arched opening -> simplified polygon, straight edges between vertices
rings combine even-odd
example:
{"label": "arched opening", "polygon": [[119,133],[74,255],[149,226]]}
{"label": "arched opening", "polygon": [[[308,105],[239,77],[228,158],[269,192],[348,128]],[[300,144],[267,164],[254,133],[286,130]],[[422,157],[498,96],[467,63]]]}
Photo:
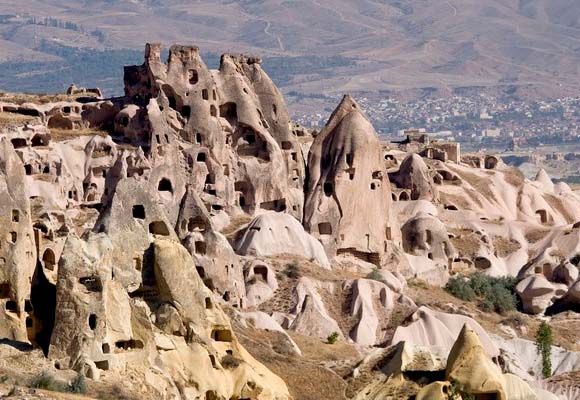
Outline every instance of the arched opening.
{"label": "arched opening", "polygon": [[549,221],[548,214],[546,210],[542,209],[541,210],[537,210],[535,213],[538,219],[541,224],[547,224]]}
{"label": "arched opening", "polygon": [[332,182],[325,182],[323,188],[324,192],[327,197],[330,197],[333,193],[333,186]]}
{"label": "arched opening", "polygon": [[193,85],[197,84],[199,80],[199,76],[197,70],[194,69],[190,69],[188,72],[188,77],[189,83]]}
{"label": "arched opening", "polygon": [[236,103],[232,102],[227,102],[227,103],[220,105],[220,116],[226,119],[232,126],[236,125],[238,120],[237,107]]}
{"label": "arched opening", "polygon": [[94,314],[90,314],[88,321],[89,328],[92,330],[95,330],[97,326],[97,316]]}
{"label": "arched opening", "polygon": [[187,223],[187,229],[189,232],[198,231],[204,232],[206,230],[207,226],[203,218],[202,218],[198,216],[196,217],[190,218]]}
{"label": "arched opening", "polygon": [[328,222],[322,222],[324,223],[319,223],[318,226],[319,234],[324,235],[331,235],[332,233],[332,225]]}
{"label": "arched opening", "polygon": [[213,117],[217,117],[217,107],[216,109],[215,105],[210,105],[210,115]]}
{"label": "arched opening", "polygon": [[164,191],[173,193],[173,190],[172,185],[170,180],[166,178],[164,178],[159,181],[158,188],[159,191]]}
{"label": "arched opening", "polygon": [[191,107],[187,105],[185,105],[182,107],[181,114],[184,118],[189,119],[191,115]]}
{"label": "arched opening", "polygon": [[44,266],[47,270],[53,271],[55,267],[56,262],[56,258],[54,253],[52,249],[49,248],[45,250],[43,254],[42,259]]}
{"label": "arched opening", "polygon": [[254,272],[254,276],[259,277],[265,282],[269,281],[268,280],[268,268],[265,266],[262,265],[254,267],[253,272]]}
{"label": "arched opening", "polygon": [[211,333],[211,337],[214,341],[225,342],[231,342],[232,340],[232,334],[230,330],[226,329],[213,329]]}
{"label": "arched opening", "polygon": [[101,280],[99,276],[93,275],[94,276],[82,277],[79,280],[79,284],[83,285],[85,288],[87,292],[92,292],[97,293],[102,292],[103,288]]}
{"label": "arched opening", "polygon": [[27,142],[26,139],[22,138],[15,138],[10,141],[15,149],[22,148],[27,146]]}
{"label": "arched opening", "polygon": [[31,302],[33,311],[32,315],[33,321],[33,328],[29,330],[29,340],[41,347],[46,357],[48,351],[51,337],[54,326],[56,305],[56,286],[50,283],[47,279],[39,264],[38,264],[32,280],[31,293]]}
{"label": "arched opening", "polygon": [[201,255],[205,255],[206,253],[206,243],[202,241],[195,241],[195,253]]}
{"label": "arched opening", "polygon": [[487,156],[484,163],[485,169],[494,169],[496,168],[499,161],[497,157],[493,156]]}
{"label": "arched opening", "polygon": [[491,264],[490,260],[484,257],[476,257],[474,261],[474,265],[476,269],[478,269],[482,270],[491,268]]}
{"label": "arched opening", "polygon": [[206,161],[206,153],[204,152],[199,152],[196,157],[196,161],[200,163],[205,163]]}
{"label": "arched opening", "polygon": [[146,217],[145,209],[143,205],[134,205],[132,208],[132,212],[133,218],[140,219],[145,219]]}
{"label": "arched opening", "polygon": [[31,140],[31,145],[34,147],[40,146],[44,146],[47,144],[42,136],[37,134],[38,135],[33,136],[33,137]]}
{"label": "arched opening", "polygon": [[167,225],[162,221],[154,221],[149,224],[149,232],[152,234],[165,236],[169,236],[170,234]]}
{"label": "arched opening", "polygon": [[410,199],[408,192],[403,191],[405,192],[401,192],[399,196],[399,201],[409,201]]}

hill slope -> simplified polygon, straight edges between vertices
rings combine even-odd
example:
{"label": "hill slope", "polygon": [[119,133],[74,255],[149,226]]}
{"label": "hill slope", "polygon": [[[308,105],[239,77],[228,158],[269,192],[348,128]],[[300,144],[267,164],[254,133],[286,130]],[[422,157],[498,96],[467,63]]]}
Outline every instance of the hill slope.
{"label": "hill slope", "polygon": [[[394,90],[422,87],[491,86],[496,85],[532,85],[546,95],[577,91],[580,59],[580,3],[572,0],[496,0],[483,2],[476,0],[412,0],[408,1],[386,0],[306,0],[292,1],[274,0],[216,1],[144,0],[104,0],[69,2],[62,0],[34,0],[26,2],[8,0],[0,4],[0,58],[4,61],[55,61],[54,45],[101,50],[141,48],[143,41],[193,42],[206,51],[218,52],[231,51],[255,52],[272,57],[294,57],[291,79],[286,64],[274,58],[270,67],[279,82],[305,93],[335,93],[383,89]],[[340,56],[340,62],[321,67],[307,58],[315,55],[321,58]],[[45,15],[55,19],[47,22],[41,19]]]}

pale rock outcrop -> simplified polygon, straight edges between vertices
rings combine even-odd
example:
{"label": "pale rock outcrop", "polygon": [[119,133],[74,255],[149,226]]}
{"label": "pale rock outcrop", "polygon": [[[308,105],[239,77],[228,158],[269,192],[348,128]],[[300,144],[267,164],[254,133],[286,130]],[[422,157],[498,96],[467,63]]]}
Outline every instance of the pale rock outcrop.
{"label": "pale rock outcrop", "polygon": [[457,254],[453,245],[449,239],[449,236],[446,228],[440,220],[430,214],[420,213],[406,222],[402,227],[403,247],[406,252],[418,256],[422,256],[440,262],[446,268],[449,264],[450,260],[454,259]]}
{"label": "pale rock outcrop", "polygon": [[[259,58],[225,55],[221,59],[219,70],[210,71],[201,58],[197,46],[171,46],[168,63],[164,64],[160,61],[161,49],[160,44],[147,44],[143,66],[125,67],[125,93],[137,105],[144,99],[151,99],[145,115],[133,109],[126,109],[119,119],[119,127],[127,137],[134,137],[138,126],[152,125],[151,150],[160,163],[179,165],[178,169],[187,171],[196,189],[204,193],[204,199],[214,207],[242,210],[249,213],[261,210],[287,211],[298,218],[302,215],[304,168],[302,152],[290,128],[288,113],[281,94],[261,68]],[[181,149],[174,148],[177,141],[182,143]]]}
{"label": "pale rock outcrop", "polygon": [[[305,204],[304,223],[305,229],[322,242],[329,257],[346,254],[361,258],[378,266],[390,248],[389,241],[400,242],[400,234],[391,209],[391,191],[377,134],[352,97],[346,95],[331,116],[324,129],[317,135],[311,147],[308,162],[308,178]],[[359,209],[365,209],[366,213],[358,213]]]}
{"label": "pale rock outcrop", "polygon": [[288,214],[272,212],[267,212],[256,217],[247,227],[243,235],[235,244],[235,249],[237,253],[241,255],[262,256],[272,256],[286,254],[301,256],[306,258],[315,260],[319,265],[325,268],[330,268],[330,264],[322,246],[315,238],[305,232],[303,228],[297,220]]}
{"label": "pale rock outcrop", "polygon": [[[33,282],[37,257],[37,249],[35,245],[33,228],[31,221],[31,212],[25,180],[25,172],[22,163],[12,145],[6,138],[1,138],[0,143],[0,271],[0,338],[21,341],[35,340],[34,333],[40,329],[38,325],[40,321],[35,322],[31,298],[31,283],[37,284],[39,278],[35,277]],[[42,303],[43,299],[39,297],[34,299],[37,304]]]}
{"label": "pale rock outcrop", "polygon": [[[535,381],[542,373],[542,368],[541,355],[538,354],[536,345],[533,341],[515,337],[507,339],[493,334],[492,339],[500,349],[505,366],[505,370],[527,381]],[[567,350],[558,346],[552,346],[551,353],[551,358],[552,370],[554,375],[562,374],[580,369],[580,352]]]}
{"label": "pale rock outcrop", "polygon": [[426,200],[432,202],[438,200],[438,193],[428,169],[428,168],[420,155],[416,154],[410,154],[402,162],[398,171],[390,175],[395,183],[398,187],[411,190],[411,200]]}
{"label": "pale rock outcrop", "polygon": [[547,280],[543,274],[535,274],[524,279],[516,285],[515,290],[521,299],[524,311],[531,314],[537,314],[541,313],[552,304],[556,299],[560,298],[566,294],[568,288],[565,285],[553,283]]}
{"label": "pale rock outcrop", "polygon": [[241,314],[243,320],[250,324],[257,329],[280,333],[289,344],[292,349],[293,349],[294,353],[300,356],[303,355],[299,347],[283,328],[280,325],[276,320],[269,315],[263,312],[257,311],[253,312],[245,312]]}
{"label": "pale rock outcrop", "polygon": [[245,289],[242,264],[226,238],[218,232],[208,211],[193,186],[188,185],[184,196],[182,200],[175,230],[182,243],[186,247],[193,258],[196,266],[196,270],[206,285],[216,292],[224,299],[236,307],[242,306],[245,301]]}
{"label": "pale rock outcrop", "polygon": [[451,391],[452,393],[452,388],[450,382],[445,382],[437,381],[425,386],[421,390],[416,396],[416,400],[449,400]]}
{"label": "pale rock outcrop", "polygon": [[410,345],[417,346],[424,348],[429,348],[431,352],[441,355],[447,355],[455,342],[464,325],[466,325],[475,330],[478,334],[486,352],[489,357],[496,357],[500,354],[498,349],[483,328],[474,319],[458,314],[449,314],[431,310],[423,305],[412,316],[412,323],[407,326],[400,326],[396,329],[391,343],[405,342]]}
{"label": "pale rock outcrop", "polygon": [[370,346],[384,342],[384,331],[389,320],[393,309],[396,303],[400,303],[405,304],[410,307],[416,307],[413,301],[402,294],[401,291],[395,291],[382,282],[366,279],[357,279],[351,283],[352,297],[350,311],[352,316],[356,316],[358,320],[349,335],[352,340],[359,344]]}
{"label": "pale rock outcrop", "polygon": [[548,192],[554,192],[555,187],[554,184],[549,176],[546,171],[542,168],[538,172],[535,178],[534,182],[539,185],[540,188]]}
{"label": "pale rock outcrop", "polygon": [[[104,233],[89,236],[88,242],[70,236],[64,252],[57,285],[57,314],[49,354],[51,358],[57,359],[64,365],[90,373],[95,365],[98,369],[119,369],[129,362],[145,369],[155,366],[165,373],[173,384],[182,387],[185,398],[190,399],[213,395],[218,398],[253,397],[260,399],[290,399],[285,384],[250,356],[238,343],[226,316],[196,273],[192,258],[184,247],[169,238],[155,238],[147,251],[149,255],[142,267],[142,280],[138,291],[129,296],[126,289],[114,279],[112,272],[114,243]],[[236,367],[222,367],[221,360],[230,355],[239,359]]]}
{"label": "pale rock outcrop", "polygon": [[458,381],[461,389],[468,393],[478,395],[494,395],[497,400],[508,400],[509,398],[505,386],[505,380],[499,367],[492,362],[480,341],[477,333],[465,324],[461,331],[449,354],[445,373],[447,381]]}
{"label": "pale rock outcrop", "polygon": [[340,338],[344,338],[337,322],[329,315],[322,298],[318,291],[320,289],[333,290],[332,285],[328,283],[319,282],[302,276],[293,290],[293,306],[291,312],[295,317],[289,326],[289,329],[305,335],[318,337],[326,339],[331,334],[335,332],[338,333]]}
{"label": "pale rock outcrop", "polygon": [[263,262],[255,260],[250,262],[245,266],[244,271],[246,295],[245,307],[252,307],[257,306],[273,297],[278,287],[278,283],[273,269],[267,264]]}

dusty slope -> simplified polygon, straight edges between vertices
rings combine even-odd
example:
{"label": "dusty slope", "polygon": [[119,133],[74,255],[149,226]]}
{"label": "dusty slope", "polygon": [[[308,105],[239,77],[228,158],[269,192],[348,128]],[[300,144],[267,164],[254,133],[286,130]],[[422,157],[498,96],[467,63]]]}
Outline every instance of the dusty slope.
{"label": "dusty slope", "polygon": [[305,92],[349,92],[373,89],[402,89],[427,86],[536,85],[549,94],[576,88],[578,79],[579,42],[578,19],[580,4],[570,0],[545,0],[480,2],[476,0],[422,1],[365,0],[353,1],[312,0],[291,2],[276,0],[231,2],[226,0],[191,2],[173,0],[153,1],[102,0],[70,3],[60,0],[34,0],[25,2],[9,0],[0,3],[0,15],[19,13],[38,18],[48,16],[80,25],[84,31],[25,24],[28,17],[0,22],[0,28],[4,41],[0,41],[1,59],[37,61],[55,56],[32,52],[49,43],[85,48],[137,48],[144,41],[180,42],[193,37],[197,45],[218,51],[229,50],[259,51],[262,55],[302,56],[315,54],[323,57],[342,56],[357,60],[355,65],[336,66],[331,76],[306,64],[297,66],[298,72],[287,85]]}

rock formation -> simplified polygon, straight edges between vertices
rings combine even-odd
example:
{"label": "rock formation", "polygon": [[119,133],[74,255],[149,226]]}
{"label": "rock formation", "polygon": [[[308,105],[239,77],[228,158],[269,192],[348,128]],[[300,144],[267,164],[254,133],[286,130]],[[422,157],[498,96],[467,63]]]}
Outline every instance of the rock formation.
{"label": "rock formation", "polygon": [[[0,393],[6,393],[3,381],[23,365],[47,369],[69,381],[78,373],[92,379],[90,387],[131,375],[129,387],[140,398],[213,400],[338,398],[344,394],[350,399],[447,399],[454,392],[499,399],[547,399],[546,388],[557,393],[578,393],[562,383],[580,364],[575,348],[580,339],[576,314],[580,301],[580,194],[564,183],[555,184],[543,170],[532,181],[494,155],[462,154],[459,145],[415,134],[398,143],[383,143],[353,97],[345,96],[320,132],[312,132],[293,123],[279,90],[262,69],[260,58],[224,54],[216,71],[208,69],[195,46],[171,46],[167,63],[160,61],[161,45],[147,44],[143,65],[125,67],[125,96],[104,100],[98,90],[73,87],[56,101],[46,102],[28,94],[29,101],[0,101]],[[499,317],[480,287],[460,300],[441,288],[451,279],[460,286],[473,276],[503,285],[503,301],[518,299],[519,308]],[[563,343],[553,349],[554,382],[540,380],[539,360],[532,341],[537,315],[553,323],[554,333]]]}
{"label": "rock formation", "polygon": [[[377,134],[352,97],[346,95],[333,113],[324,129],[317,135],[312,144],[308,161],[308,178],[305,204],[304,223],[307,230],[322,242],[329,257],[337,255],[349,255],[380,266],[393,243],[400,242],[400,236],[391,211],[391,192]],[[366,209],[366,213],[357,213],[358,209]]]}

